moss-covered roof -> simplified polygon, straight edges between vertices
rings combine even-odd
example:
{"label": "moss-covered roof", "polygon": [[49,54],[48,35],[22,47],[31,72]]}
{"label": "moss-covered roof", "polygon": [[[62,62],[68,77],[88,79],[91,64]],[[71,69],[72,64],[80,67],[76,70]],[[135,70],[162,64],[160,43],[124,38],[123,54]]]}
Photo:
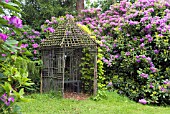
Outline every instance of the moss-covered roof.
{"label": "moss-covered roof", "polygon": [[62,24],[59,24],[57,28],[56,27],[55,32],[50,34],[48,38],[47,37],[41,45],[41,47],[53,46],[62,47],[76,47],[91,46],[96,45],[96,43],[94,39],[90,38],[90,36],[81,29],[76,23],[71,20],[69,20]]}

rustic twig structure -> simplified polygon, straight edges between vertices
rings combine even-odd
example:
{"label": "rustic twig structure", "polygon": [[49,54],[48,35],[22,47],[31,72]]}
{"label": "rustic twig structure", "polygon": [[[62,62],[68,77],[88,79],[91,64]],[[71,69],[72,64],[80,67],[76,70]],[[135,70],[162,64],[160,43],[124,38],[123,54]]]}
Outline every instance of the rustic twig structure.
{"label": "rustic twig structure", "polygon": [[80,78],[81,76],[79,64],[81,63],[82,53],[82,49],[85,47],[90,47],[92,53],[95,54],[94,62],[95,66],[94,71],[94,94],[96,94],[97,90],[97,45],[94,39],[90,38],[90,36],[83,31],[76,23],[69,19],[69,20],[64,23],[60,24],[59,24],[54,33],[50,34],[48,38],[41,44],[41,48],[43,65],[43,69],[41,75],[41,92],[46,92],[51,90],[60,91],[64,97],[64,92],[67,90],[75,91],[75,89],[78,93],[80,90],[80,85],[79,85],[81,81]]}

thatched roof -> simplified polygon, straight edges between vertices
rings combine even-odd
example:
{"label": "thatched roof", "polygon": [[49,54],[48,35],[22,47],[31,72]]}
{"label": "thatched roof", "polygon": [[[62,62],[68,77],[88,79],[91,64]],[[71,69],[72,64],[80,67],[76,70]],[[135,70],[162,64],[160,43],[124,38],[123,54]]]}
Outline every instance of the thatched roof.
{"label": "thatched roof", "polygon": [[57,28],[56,28],[54,33],[50,34],[48,38],[47,37],[41,45],[43,47],[51,46],[64,47],[76,47],[91,46],[96,45],[96,43],[94,39],[90,38],[90,36],[81,29],[76,23],[71,20],[68,20],[68,21],[62,24],[59,24]]}

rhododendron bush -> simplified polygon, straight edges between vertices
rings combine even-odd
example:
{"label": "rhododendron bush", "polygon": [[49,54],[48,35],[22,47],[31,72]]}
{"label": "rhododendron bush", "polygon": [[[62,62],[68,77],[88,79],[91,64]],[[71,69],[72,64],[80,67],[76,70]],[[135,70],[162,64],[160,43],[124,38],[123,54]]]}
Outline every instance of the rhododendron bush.
{"label": "rhododendron bush", "polygon": [[117,89],[120,94],[123,94],[134,100],[143,104],[170,104],[170,0],[139,0],[132,4],[125,0],[117,4],[113,5],[110,9],[103,13],[101,13],[99,9],[95,9],[83,10],[84,17],[82,19],[81,23],[89,26],[95,32],[97,36],[102,42],[100,45],[105,51],[105,57],[103,57],[103,60],[109,68],[107,72],[108,78],[113,78],[113,85],[115,89]]}
{"label": "rhododendron bush", "polygon": [[[24,91],[24,87],[27,87],[32,85],[33,84],[28,77],[28,73],[27,64],[31,61],[26,57],[26,53],[30,52],[26,49],[22,50],[22,41],[18,41],[18,38],[22,37],[21,35],[23,24],[22,26],[22,21],[19,16],[20,10],[20,3],[16,0],[1,0],[0,3],[0,113],[7,114],[11,113],[15,114],[20,113],[19,107],[16,104],[16,102],[24,101],[27,100],[23,98]],[[12,14],[12,16],[9,15]]]}

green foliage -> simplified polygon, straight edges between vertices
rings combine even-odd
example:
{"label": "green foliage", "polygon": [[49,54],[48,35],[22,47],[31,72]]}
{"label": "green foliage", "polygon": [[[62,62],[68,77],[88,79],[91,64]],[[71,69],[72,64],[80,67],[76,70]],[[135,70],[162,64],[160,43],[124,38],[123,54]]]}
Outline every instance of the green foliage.
{"label": "green foliage", "polygon": [[34,28],[39,29],[40,27],[40,25],[42,25],[46,19],[49,19],[54,16],[56,17],[63,16],[67,14],[76,14],[76,6],[75,8],[76,1],[74,0],[63,0],[65,1],[59,0],[25,0],[25,4],[24,2],[22,6],[23,11],[23,15],[22,16],[24,20],[26,23]]}
{"label": "green foliage", "polygon": [[1,78],[0,85],[1,89],[0,94],[1,98],[4,98],[1,96],[6,96],[9,100],[9,98],[13,98],[14,100],[14,102],[10,103],[10,105],[9,106],[4,104],[4,102],[0,101],[0,105],[1,107],[0,111],[4,113],[12,113],[14,110],[14,112],[19,108],[15,105],[14,105],[16,102],[21,101],[27,101],[27,99],[23,98],[24,90],[23,88],[26,87],[31,87],[29,86],[33,85],[28,77],[28,74],[27,69],[25,65],[26,63],[26,59],[22,58],[23,57],[18,57],[14,55],[10,57],[7,57],[5,61],[1,63],[0,64],[0,68],[1,66],[0,72],[3,72],[3,74],[1,74]]}
{"label": "green foliage", "polygon": [[81,71],[80,71],[82,75],[81,77],[83,92],[88,93],[88,92],[91,93],[93,92],[93,83],[94,67],[94,61],[93,63],[94,59],[94,57],[91,53],[90,55],[90,48],[84,48],[83,51],[83,55],[82,59],[81,57],[82,61],[80,65],[81,69]]}
{"label": "green foliage", "polygon": [[104,73],[105,73],[104,68],[104,64],[102,60],[102,59],[104,55],[103,56],[103,51],[99,46],[98,51],[98,53],[97,58],[98,56],[97,65],[97,72],[98,78],[97,82],[98,84],[98,88],[99,90],[103,90],[106,89],[106,84],[105,80],[106,82],[106,77]]}
{"label": "green foliage", "polygon": [[[84,92],[88,92],[92,93],[93,89],[93,85],[94,73],[94,54],[89,52],[90,48],[84,48],[83,51],[84,55],[82,59],[82,61],[80,65],[81,67],[81,71],[82,75],[81,78],[83,85]],[[98,49],[98,53],[97,57],[98,55],[97,66],[97,70],[98,80],[97,78],[98,84],[98,89],[101,90],[105,90],[106,88],[105,79],[106,79],[104,74],[102,57],[103,57],[102,51],[99,47]]]}
{"label": "green foliage", "polygon": [[[21,6],[18,0],[12,0],[8,2],[4,0],[0,0],[0,15],[3,16],[8,15],[12,15],[11,17],[5,16],[7,17],[0,18],[0,34],[1,32],[0,41],[0,113],[5,114],[20,114],[20,109],[16,104],[16,102],[27,101],[29,101],[23,97],[25,87],[29,87],[33,84],[28,77],[27,63],[31,61],[25,57],[25,55],[28,50],[25,49],[23,53],[23,51],[20,47],[20,46],[22,42],[21,41],[17,41],[16,39],[21,36],[22,29],[19,28],[22,27],[22,22],[19,17],[20,15],[19,13],[21,12],[20,7]],[[13,31],[13,34],[17,34],[17,37],[12,37],[9,33],[11,32],[9,31]],[[3,35],[5,35],[6,39],[3,39]],[[9,22],[7,21],[5,20],[9,20]]]}
{"label": "green foliage", "polygon": [[106,91],[98,90],[97,95],[93,97],[90,98],[95,101],[99,101],[105,99],[109,98],[108,97]]}

